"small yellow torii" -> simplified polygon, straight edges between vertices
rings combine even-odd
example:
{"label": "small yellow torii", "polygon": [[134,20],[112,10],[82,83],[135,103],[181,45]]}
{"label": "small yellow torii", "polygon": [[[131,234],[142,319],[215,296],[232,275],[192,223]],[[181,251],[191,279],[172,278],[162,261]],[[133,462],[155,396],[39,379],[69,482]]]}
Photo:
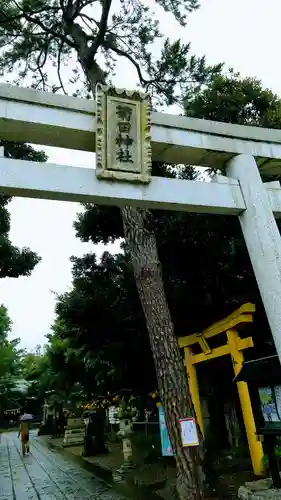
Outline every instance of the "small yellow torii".
{"label": "small yellow torii", "polygon": [[[238,374],[242,367],[244,359],[243,350],[254,346],[252,337],[241,339],[238,331],[240,327],[247,323],[253,323],[253,314],[256,309],[254,304],[247,302],[230,315],[206,328],[202,332],[179,338],[179,347],[184,349],[184,361],[187,372],[190,392],[193,403],[198,424],[203,435],[204,433],[203,422],[196,368],[196,363],[205,362],[226,355],[231,356],[235,377]],[[253,468],[255,475],[260,476],[264,473],[262,444],[258,439],[252,407],[247,383],[240,380],[237,384],[238,391],[249,447]],[[219,347],[211,349],[207,340],[222,333],[226,333],[227,339],[227,343]],[[197,344],[201,347],[202,352],[198,354],[193,353],[192,345]]]}

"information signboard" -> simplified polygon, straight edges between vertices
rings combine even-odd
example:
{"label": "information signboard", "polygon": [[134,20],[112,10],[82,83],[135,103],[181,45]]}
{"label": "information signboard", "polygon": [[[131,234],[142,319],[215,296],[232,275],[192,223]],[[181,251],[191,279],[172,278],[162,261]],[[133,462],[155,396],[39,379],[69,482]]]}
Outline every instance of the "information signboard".
{"label": "information signboard", "polygon": [[161,440],[162,456],[173,456],[173,452],[169,437],[168,430],[166,424],[165,418],[164,409],[161,405],[158,409],[159,414],[159,418],[160,434]]}
{"label": "information signboard", "polygon": [[199,440],[197,430],[196,422],[194,418],[187,418],[183,419],[180,419],[182,442],[183,447],[186,447],[199,446]]}
{"label": "information signboard", "polygon": [[281,422],[281,386],[275,386],[269,387],[265,387],[259,388],[259,394],[261,406],[262,411],[265,422]]}

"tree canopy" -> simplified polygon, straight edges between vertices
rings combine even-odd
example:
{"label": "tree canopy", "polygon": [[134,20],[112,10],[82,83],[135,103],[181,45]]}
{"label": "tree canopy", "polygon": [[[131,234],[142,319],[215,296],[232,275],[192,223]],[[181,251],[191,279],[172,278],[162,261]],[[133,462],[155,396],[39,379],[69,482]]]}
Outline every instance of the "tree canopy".
{"label": "tree canopy", "polygon": [[19,339],[9,340],[8,336],[11,330],[12,323],[8,315],[7,309],[2,304],[0,307],[0,421],[1,419],[3,410],[8,403],[12,391],[15,387],[15,379],[20,371],[20,360],[22,352],[18,347]]}
{"label": "tree canopy", "polygon": [[[63,367],[63,371],[67,371],[70,383],[73,377],[82,384],[85,389],[89,399],[94,395],[101,395],[124,388],[131,388],[141,395],[147,395],[155,386],[155,375],[145,323],[134,282],[134,278],[127,254],[118,254],[114,256],[106,252],[99,263],[94,254],[89,254],[81,258],[72,258],[73,264],[73,287],[71,291],[58,298],[56,310],[59,320],[54,324],[51,340],[53,362],[59,370]],[[64,341],[63,349],[59,350],[54,341],[55,337],[60,343]],[[78,369],[73,371],[73,365]]]}
{"label": "tree canopy", "polygon": [[[171,14],[182,27],[187,24],[187,14],[199,6],[197,0],[155,0],[149,5],[143,0],[123,0],[119,2],[111,0],[100,2],[93,0],[17,0],[0,0],[0,41],[3,48],[0,63],[0,72],[7,77],[9,72],[17,71],[16,83],[21,84],[27,76],[32,78],[32,87],[56,92],[61,91],[89,97],[97,81],[111,81],[117,64],[121,59],[129,62],[135,71],[136,78],[144,89],[169,104],[178,100],[183,92],[186,93],[209,80],[220,71],[222,65],[208,66],[204,57],[190,56],[190,44],[182,44],[180,39],[173,41],[163,35],[158,17],[161,11]],[[91,78],[85,76],[85,68],[91,67]],[[71,62],[73,66],[67,76],[66,66]],[[56,67],[56,75],[48,71],[48,67]]]}
{"label": "tree canopy", "polygon": [[11,321],[8,315],[7,309],[2,305],[0,307],[0,347],[1,351],[0,358],[1,365],[0,366],[0,377],[5,376],[8,372],[10,367],[13,363],[13,352],[12,345],[8,341],[8,334],[11,329]]}
{"label": "tree canopy", "polygon": [[269,89],[264,88],[261,81],[255,78],[243,78],[232,70],[225,74],[216,75],[208,85],[200,88],[196,92],[184,99],[185,114],[191,117],[200,118],[229,123],[271,128],[280,128],[281,124],[281,104],[280,97],[275,94]]}

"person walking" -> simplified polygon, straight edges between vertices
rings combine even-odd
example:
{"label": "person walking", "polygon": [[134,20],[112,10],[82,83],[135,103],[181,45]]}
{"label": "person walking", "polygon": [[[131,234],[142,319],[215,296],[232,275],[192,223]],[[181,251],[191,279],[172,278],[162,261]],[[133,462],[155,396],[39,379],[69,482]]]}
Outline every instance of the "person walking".
{"label": "person walking", "polygon": [[21,420],[18,434],[18,438],[21,438],[22,452],[23,455],[28,454],[30,450],[29,441],[29,424],[28,420]]}

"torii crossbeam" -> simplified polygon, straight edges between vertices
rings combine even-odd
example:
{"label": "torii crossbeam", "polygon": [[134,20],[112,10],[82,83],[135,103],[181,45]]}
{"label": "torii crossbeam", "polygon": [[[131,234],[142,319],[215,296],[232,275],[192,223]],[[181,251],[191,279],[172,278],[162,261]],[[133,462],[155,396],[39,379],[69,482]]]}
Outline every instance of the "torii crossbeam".
{"label": "torii crossbeam", "polygon": [[[281,188],[278,182],[262,183],[259,170],[274,177],[281,174],[281,131],[253,127],[228,124],[158,113],[151,113],[151,148],[153,160],[177,164],[182,163],[201,166],[225,168],[226,176],[220,176],[212,183],[152,177],[144,183],[120,182],[96,178],[94,170],[68,166],[64,166],[0,158],[0,193],[12,196],[23,196],[58,200],[119,205],[131,204],[144,207],[195,212],[235,215],[239,218],[278,354],[281,360],[281,241],[275,217],[281,217]],[[100,124],[99,101],[79,99],[0,84],[0,139],[33,143],[94,152]],[[137,105],[128,98],[123,101],[131,106]],[[113,139],[109,133],[104,140],[108,142]],[[105,122],[112,116],[106,115]]]}

